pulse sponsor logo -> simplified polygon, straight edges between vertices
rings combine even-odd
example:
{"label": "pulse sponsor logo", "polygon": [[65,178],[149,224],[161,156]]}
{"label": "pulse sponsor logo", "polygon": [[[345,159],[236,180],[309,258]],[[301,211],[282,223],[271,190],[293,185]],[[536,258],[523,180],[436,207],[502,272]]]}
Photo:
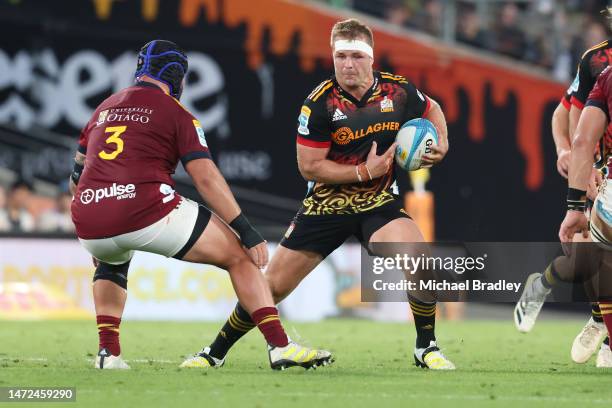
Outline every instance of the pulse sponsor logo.
{"label": "pulse sponsor logo", "polygon": [[135,198],[136,194],[136,188],[134,184],[129,184],[125,185],[113,183],[112,186],[94,190],[92,189],[86,189],[81,193],[80,200],[85,205],[89,204],[93,202],[97,203],[106,198],[115,198],[118,200]]}

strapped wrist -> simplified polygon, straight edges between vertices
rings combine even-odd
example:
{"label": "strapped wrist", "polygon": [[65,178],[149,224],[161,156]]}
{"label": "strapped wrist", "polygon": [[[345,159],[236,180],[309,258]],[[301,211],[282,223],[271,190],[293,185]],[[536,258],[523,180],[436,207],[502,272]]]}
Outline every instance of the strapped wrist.
{"label": "strapped wrist", "polygon": [[73,184],[78,185],[81,176],[84,169],[84,165],[80,164],[75,161],[74,163],[73,170],[70,176],[70,179],[75,183]]}
{"label": "strapped wrist", "polygon": [[239,235],[241,240],[245,247],[249,249],[265,241],[261,234],[256,230],[254,228],[243,213],[240,213],[234,220],[229,223],[230,227],[234,229]]}
{"label": "strapped wrist", "polygon": [[586,191],[573,188],[569,187],[567,195],[567,211],[578,211],[582,212],[585,210],[587,197],[586,195]]}

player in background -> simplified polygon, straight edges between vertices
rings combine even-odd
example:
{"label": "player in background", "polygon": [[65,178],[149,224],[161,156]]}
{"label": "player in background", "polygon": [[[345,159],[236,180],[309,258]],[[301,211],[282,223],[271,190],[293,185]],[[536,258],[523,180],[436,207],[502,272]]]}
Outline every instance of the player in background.
{"label": "player in background", "polygon": [[[432,153],[423,157],[428,166],[442,161],[448,149],[446,121],[439,104],[423,94],[402,76],[373,71],[373,38],[371,30],[357,20],[351,19],[335,24],[330,35],[335,76],[319,84],[305,100],[298,119],[297,138],[297,158],[299,171],[308,182],[307,196],[274,255],[266,273],[276,303],[280,302],[326,257],[351,236],[356,236],[365,248],[373,243],[392,242],[424,242],[423,237],[416,224],[404,211],[402,200],[392,193],[391,186],[395,178],[393,167],[396,135],[400,125],[410,119],[425,117],[436,126],[440,139],[439,146],[432,146]],[[419,297],[409,296],[417,333],[414,357],[418,366],[442,370],[456,368],[442,353],[435,342],[436,293],[424,291]],[[222,364],[228,351],[254,324],[239,303],[213,343],[201,351],[194,359],[212,359],[217,366]]]}
{"label": "player in background", "polygon": [[[155,40],[146,44],[139,52],[135,84],[114,94],[100,104],[81,133],[70,186],[74,194],[72,214],[80,242],[91,253],[97,266],[93,279],[93,292],[99,335],[99,350],[94,367],[101,369],[125,369],[129,367],[121,356],[119,329],[127,295],[128,269],[135,250],[154,253],[190,262],[215,265],[228,271],[238,298],[267,341],[269,357],[272,369],[296,364],[307,367],[320,364],[329,358],[329,353],[300,346],[287,338],[267,284],[259,268],[266,266],[268,256],[266,242],[250,224],[235,200],[226,182],[211,158],[201,124],[179,102],[188,63],[184,51],[171,41]],[[180,159],[198,191],[213,211],[177,194],[171,177]]]}
{"label": "player in background", "polygon": [[[585,52],[579,64],[576,77],[552,115],[552,131],[558,157],[557,170],[566,179],[571,155],[571,142],[578,119],[591,89],[600,74],[609,64],[609,56],[612,52],[612,45],[608,40],[596,45]],[[533,327],[546,298],[555,284],[561,281],[573,281],[574,274],[565,257],[559,257],[549,264],[544,273],[535,273],[530,275],[524,285],[524,290],[514,309],[514,319],[517,329],[522,332],[529,332]],[[596,363],[597,367],[612,367],[612,355],[608,346],[609,340],[598,303],[591,303],[591,317],[573,342],[571,352],[572,360],[578,363],[586,363],[601,344]],[[597,193],[597,189],[602,179],[602,171],[606,170],[605,163],[600,151],[600,159],[593,169],[587,191],[590,202],[594,200]]]}
{"label": "player in background", "polygon": [[[612,295],[609,282],[612,264],[610,260],[612,247],[612,189],[608,181],[611,176],[609,170],[612,147],[612,129],[609,112],[612,107],[612,70],[608,66],[598,77],[594,87],[590,93],[583,112],[581,114],[572,144],[572,151],[569,169],[567,204],[567,212],[559,231],[560,242],[573,242],[575,234],[590,235],[591,239],[605,248],[603,260],[599,269],[600,283],[598,297],[602,317],[609,333],[612,332]],[[587,201],[587,188],[590,181],[593,165],[593,155],[598,143],[603,137],[602,157],[608,168],[607,177],[603,182],[596,197],[590,216],[590,224],[585,213],[585,209]],[[609,344],[602,344],[602,350],[606,349],[610,353]]]}

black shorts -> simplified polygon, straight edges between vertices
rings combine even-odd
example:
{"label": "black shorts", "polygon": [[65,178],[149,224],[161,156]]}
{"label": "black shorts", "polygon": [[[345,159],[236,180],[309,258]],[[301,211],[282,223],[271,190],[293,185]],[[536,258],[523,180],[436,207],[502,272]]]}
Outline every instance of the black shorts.
{"label": "black shorts", "polygon": [[326,257],[350,237],[355,236],[365,248],[374,233],[392,220],[400,218],[412,219],[404,210],[401,199],[396,199],[375,209],[360,213],[352,214],[304,215],[301,210],[295,217],[280,244],[288,249],[312,251]]}

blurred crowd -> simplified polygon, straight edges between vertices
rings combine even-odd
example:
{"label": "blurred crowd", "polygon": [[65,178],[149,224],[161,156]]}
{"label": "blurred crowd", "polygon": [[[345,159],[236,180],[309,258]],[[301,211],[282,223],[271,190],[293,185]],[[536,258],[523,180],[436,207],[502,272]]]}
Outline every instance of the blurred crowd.
{"label": "blurred crowd", "polygon": [[326,0],[336,7],[348,7],[386,20],[392,24],[424,32],[443,39],[502,54],[512,58],[537,65],[550,71],[556,79],[566,82],[573,78],[578,61],[585,50],[607,39],[610,33],[608,20],[601,13],[608,5],[608,0],[524,0],[520,1],[478,0],[461,1],[457,0]]}
{"label": "blurred crowd", "polygon": [[72,197],[68,189],[67,183],[60,188],[56,198],[51,198],[35,194],[31,184],[23,180],[18,180],[8,186],[0,185],[0,233],[40,232],[45,233],[74,233],[74,228],[70,213]]}

